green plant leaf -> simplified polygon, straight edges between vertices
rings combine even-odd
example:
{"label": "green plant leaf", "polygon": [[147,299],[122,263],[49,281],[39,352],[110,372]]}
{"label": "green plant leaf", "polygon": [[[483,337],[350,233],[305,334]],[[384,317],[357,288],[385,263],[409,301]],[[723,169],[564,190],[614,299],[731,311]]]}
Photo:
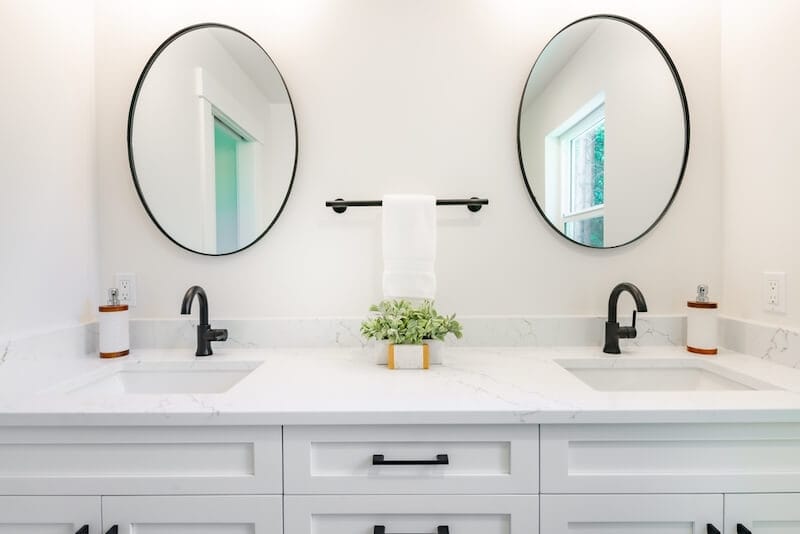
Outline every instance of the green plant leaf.
{"label": "green plant leaf", "polygon": [[442,316],[436,311],[433,301],[427,299],[417,306],[404,299],[398,300],[386,300],[369,307],[371,315],[361,323],[360,334],[366,339],[385,340],[397,344],[419,344],[426,340],[443,340],[448,334],[452,334],[459,340],[462,336],[462,328],[459,322],[455,320],[455,314],[450,316]]}

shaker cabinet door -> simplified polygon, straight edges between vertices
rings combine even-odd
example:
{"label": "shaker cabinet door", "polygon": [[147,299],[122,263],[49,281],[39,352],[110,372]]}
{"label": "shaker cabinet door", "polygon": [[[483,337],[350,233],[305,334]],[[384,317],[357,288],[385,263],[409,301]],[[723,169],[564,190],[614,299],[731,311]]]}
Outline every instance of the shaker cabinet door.
{"label": "shaker cabinet door", "polygon": [[797,534],[800,530],[800,494],[733,494],[725,496],[725,534]]}
{"label": "shaker cabinet door", "polygon": [[527,495],[326,495],[322,496],[285,496],[285,534],[396,534],[400,533],[427,534],[538,534],[539,509],[537,496]]}
{"label": "shaker cabinet door", "polygon": [[103,497],[102,502],[104,533],[119,534],[282,534],[282,498],[278,496],[177,496]]}
{"label": "shaker cabinet door", "polygon": [[721,534],[723,527],[723,495],[544,495],[540,497],[541,513],[541,533],[549,534]]}
{"label": "shaker cabinet door", "polygon": [[100,532],[100,519],[101,509],[99,497],[78,497],[74,496],[48,497],[43,496],[23,497],[1,496],[0,501],[0,534],[95,534]]}

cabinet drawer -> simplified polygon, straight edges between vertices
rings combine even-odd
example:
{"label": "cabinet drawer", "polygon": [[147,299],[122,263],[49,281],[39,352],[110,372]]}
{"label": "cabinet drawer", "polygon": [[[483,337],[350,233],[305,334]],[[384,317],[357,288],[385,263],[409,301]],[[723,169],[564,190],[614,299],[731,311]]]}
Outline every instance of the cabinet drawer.
{"label": "cabinet drawer", "polygon": [[70,496],[48,497],[43,496],[9,497],[0,497],[0,534],[72,534],[80,532],[98,533],[101,527],[101,506],[100,497],[86,497]]}
{"label": "cabinet drawer", "polygon": [[45,494],[74,495],[101,494],[108,495],[131,494],[154,494],[243,493],[280,494],[282,490],[281,428],[276,427],[6,427],[0,433],[0,494],[40,495]]}
{"label": "cabinet drawer", "polygon": [[[797,534],[800,530],[800,494],[738,494],[725,496],[725,534],[738,534],[749,531],[754,534]],[[740,526],[748,530],[741,530]]]}
{"label": "cabinet drawer", "polygon": [[467,494],[521,494],[538,492],[538,427],[529,425],[459,426],[375,426],[287,427],[284,432],[285,476],[285,493],[290,494],[427,494],[444,493]]}
{"label": "cabinet drawer", "polygon": [[432,534],[444,533],[453,534],[538,534],[538,496],[489,496],[473,495],[451,496],[287,496],[284,503],[285,523],[284,534],[371,534],[397,534],[401,533]]}
{"label": "cabinet drawer", "polygon": [[243,496],[191,496],[103,497],[102,501],[104,533],[116,526],[119,534],[282,534],[282,498],[278,496],[265,496],[247,495]]}
{"label": "cabinet drawer", "polygon": [[549,534],[706,534],[717,531],[721,533],[723,526],[723,495],[547,495],[541,497],[541,532]]}
{"label": "cabinet drawer", "polygon": [[660,493],[783,492],[800,491],[800,424],[717,424],[705,425],[663,424],[645,425],[545,425],[541,427],[541,479],[542,493]]}

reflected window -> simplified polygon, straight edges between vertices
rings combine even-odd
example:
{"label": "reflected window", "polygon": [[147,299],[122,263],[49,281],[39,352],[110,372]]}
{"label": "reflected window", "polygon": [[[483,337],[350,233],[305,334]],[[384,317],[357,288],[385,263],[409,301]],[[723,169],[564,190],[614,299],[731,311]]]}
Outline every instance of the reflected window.
{"label": "reflected window", "polygon": [[217,250],[222,251],[235,250],[239,248],[239,197],[238,158],[239,146],[245,140],[218,118],[214,117],[215,194],[216,202],[216,228]]}
{"label": "reflected window", "polygon": [[572,120],[572,125],[562,125],[563,132],[557,137],[561,154],[560,176],[561,186],[561,225],[566,235],[575,241],[592,246],[604,247],[605,190],[604,186],[605,150],[605,106],[600,105],[585,115]]}

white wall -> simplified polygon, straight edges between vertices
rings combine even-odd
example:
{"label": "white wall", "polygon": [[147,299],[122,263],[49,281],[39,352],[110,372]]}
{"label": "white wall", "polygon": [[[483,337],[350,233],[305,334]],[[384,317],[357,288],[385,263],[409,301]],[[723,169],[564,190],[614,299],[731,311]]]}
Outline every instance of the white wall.
{"label": "white wall", "polygon": [[93,318],[96,301],[97,271],[94,162],[94,59],[93,6],[90,0],[59,1],[38,0],[26,1],[0,0],[0,159],[0,336],[76,324]]}
{"label": "white wall", "polygon": [[[730,316],[798,328],[800,324],[800,217],[798,210],[800,195],[800,178],[798,174],[800,146],[800,62],[797,57],[800,41],[796,23],[800,20],[800,4],[794,0],[772,0],[765,2],[726,0],[722,5],[722,79],[724,182],[724,291],[723,312]],[[763,271],[783,271],[787,273],[788,307],[785,315],[764,312],[762,304],[762,275]]]}
{"label": "white wall", "polygon": [[[658,49],[636,29],[620,22],[603,20],[560,70],[535,98],[526,98],[523,113],[525,128],[521,134],[523,158],[526,162],[526,171],[537,198],[557,227],[562,211],[561,198],[558,192],[546,190],[560,188],[560,173],[550,173],[551,183],[547,184],[545,138],[573,117],[577,111],[599,95],[605,94],[605,144],[604,243],[609,246],[628,242],[642,233],[658,218],[671,197],[680,173],[685,141],[683,114],[679,94],[671,72]],[[557,51],[561,41],[552,44]]]}
{"label": "white wall", "polygon": [[[457,0],[415,1],[302,0],[173,2],[105,0],[97,3],[97,118],[100,203],[101,287],[108,287],[115,271],[136,271],[139,279],[137,317],[172,317],[178,314],[181,296],[189,284],[200,283],[209,291],[212,317],[360,315],[381,295],[380,210],[364,208],[336,216],[322,204],[334,198],[369,199],[391,192],[426,192],[448,197],[487,196],[492,204],[475,216],[463,208],[442,208],[437,265],[440,309],[466,314],[604,314],[609,291],[615,283],[626,279],[640,285],[653,313],[681,313],[699,281],[719,288],[721,241],[719,134],[719,0],[644,2],[632,0],[529,1]],[[550,38],[568,22],[597,11],[615,13],[637,19],[659,38],[676,62],[687,89],[692,121],[692,150],[684,185],[674,205],[659,226],[642,241],[620,250],[589,251],[559,238],[542,219],[525,192],[516,156],[516,115],[522,88],[535,57]],[[283,216],[264,239],[243,253],[221,258],[205,258],[179,249],[165,239],[147,217],[136,196],[127,164],[125,133],[128,105],[137,77],[152,51],[175,29],[202,21],[216,21],[239,27],[262,44],[282,71],[295,104],[299,131],[299,159],[295,187]]]}

